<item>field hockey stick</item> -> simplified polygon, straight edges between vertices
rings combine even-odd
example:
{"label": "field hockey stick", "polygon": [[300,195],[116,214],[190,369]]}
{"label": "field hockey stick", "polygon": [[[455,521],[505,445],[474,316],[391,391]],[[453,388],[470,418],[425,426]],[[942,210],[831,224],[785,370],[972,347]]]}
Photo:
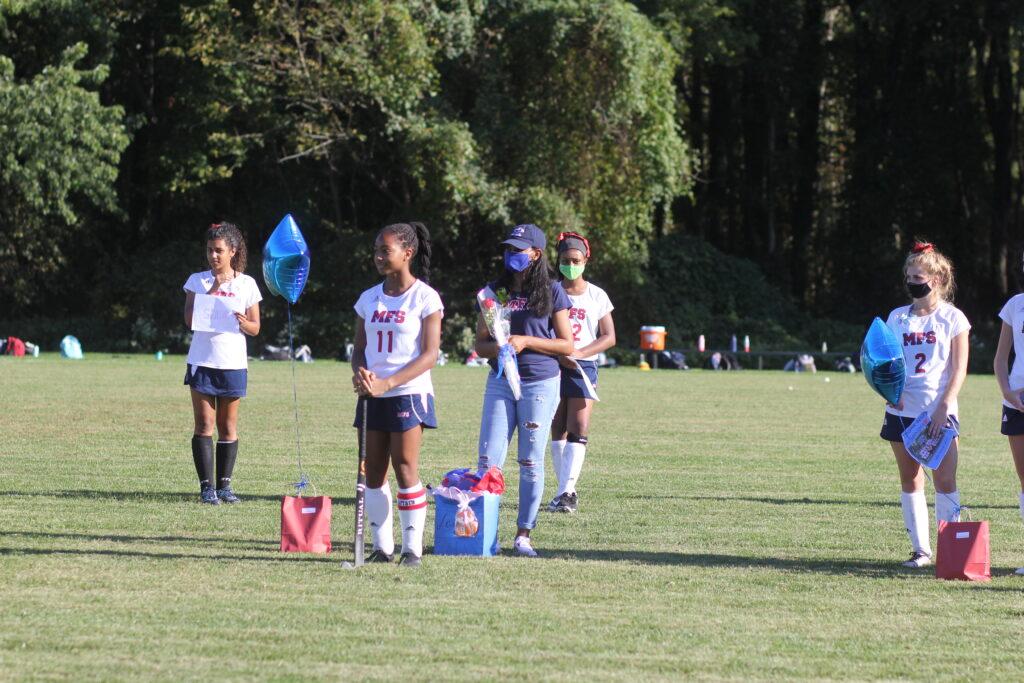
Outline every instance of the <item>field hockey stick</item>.
{"label": "field hockey stick", "polygon": [[362,412],[356,489],[355,510],[354,555],[354,565],[358,567],[364,564],[365,545],[364,541],[365,519],[365,500],[366,478],[365,470],[366,454],[366,441],[368,402],[368,398],[364,396],[359,398],[362,403]]}

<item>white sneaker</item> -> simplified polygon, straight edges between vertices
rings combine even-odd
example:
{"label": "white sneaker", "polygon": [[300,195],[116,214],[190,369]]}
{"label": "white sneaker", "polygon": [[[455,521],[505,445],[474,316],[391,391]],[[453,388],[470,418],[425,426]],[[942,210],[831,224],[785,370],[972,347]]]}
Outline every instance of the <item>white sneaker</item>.
{"label": "white sneaker", "polygon": [[538,556],[537,552],[533,549],[529,536],[516,536],[514,543],[514,551],[519,555],[527,557],[536,557]]}
{"label": "white sneaker", "polygon": [[903,562],[902,565],[904,567],[917,569],[926,567],[931,565],[932,559],[930,554],[918,551],[914,551],[908,560]]}

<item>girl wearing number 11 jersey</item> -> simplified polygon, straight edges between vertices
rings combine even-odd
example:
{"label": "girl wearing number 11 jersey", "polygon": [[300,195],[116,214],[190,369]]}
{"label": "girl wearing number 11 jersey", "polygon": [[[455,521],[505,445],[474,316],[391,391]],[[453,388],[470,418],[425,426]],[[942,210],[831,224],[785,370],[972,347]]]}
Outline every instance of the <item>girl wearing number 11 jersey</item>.
{"label": "girl wearing number 11 jersey", "polygon": [[[924,473],[920,464],[910,457],[902,443],[902,433],[919,414],[926,412],[931,420],[928,430],[931,435],[938,435],[943,427],[951,426],[959,430],[957,397],[966,375],[968,359],[968,332],[971,326],[963,312],[950,303],[954,285],[952,263],[929,243],[915,243],[903,267],[906,288],[912,298],[911,304],[898,307],[891,312],[886,323],[902,345],[906,367],[906,384],[899,404],[887,406],[880,437],[889,441],[895,456],[901,481],[901,505],[906,528],[913,546],[911,556],[903,565],[912,568],[922,568],[931,564],[932,553],[929,537],[929,525],[924,488]],[[958,439],[954,439],[949,451],[933,475],[936,493],[935,512],[937,521],[959,521],[960,498],[956,482]]]}
{"label": "girl wearing number 11 jersey", "polygon": [[[420,565],[427,504],[426,493],[419,479],[418,465],[423,429],[437,427],[430,370],[435,365],[439,353],[443,307],[439,294],[428,285],[431,248],[429,233],[423,223],[401,223],[385,226],[375,240],[374,265],[385,278],[382,283],[363,292],[355,306],[357,314],[356,337],[352,359],[353,387],[360,396],[354,426],[361,430],[363,422],[362,410],[366,409],[366,511],[374,543],[368,562],[391,562],[394,552],[391,490],[386,478],[390,463],[398,481],[398,504],[402,535],[401,564],[412,567]],[[418,258],[420,279],[410,272],[412,258]]]}

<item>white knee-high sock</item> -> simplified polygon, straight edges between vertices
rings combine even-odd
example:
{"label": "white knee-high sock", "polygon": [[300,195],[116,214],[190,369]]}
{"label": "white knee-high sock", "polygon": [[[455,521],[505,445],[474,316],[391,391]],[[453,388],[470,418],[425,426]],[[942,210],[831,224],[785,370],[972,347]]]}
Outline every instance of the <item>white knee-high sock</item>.
{"label": "white knee-high sock", "polygon": [[585,457],[586,443],[568,442],[563,453],[563,473],[560,493],[572,493],[576,492],[576,484],[579,478]]}
{"label": "white knee-high sock", "polygon": [[915,551],[931,554],[929,531],[929,523],[926,498],[923,490],[912,493],[901,492],[901,506],[906,528]]}
{"label": "white knee-high sock", "polygon": [[563,463],[564,449],[567,443],[565,439],[559,440],[551,440],[550,445],[552,460],[552,466],[557,478],[558,490],[559,495],[562,491],[563,477],[562,473]]}
{"label": "white knee-high sock", "polygon": [[937,521],[957,522],[960,521],[960,496],[958,491],[954,491],[950,493],[942,493],[937,491],[936,495],[935,512]]}
{"label": "white knee-high sock", "polygon": [[383,487],[375,489],[368,487],[365,492],[365,504],[367,517],[372,534],[373,547],[390,555],[394,553],[394,544],[392,506],[392,497],[389,483],[385,482]]}
{"label": "white knee-high sock", "polygon": [[421,483],[419,482],[408,488],[399,488],[398,499],[399,514],[402,531],[402,554],[410,552],[418,557],[422,557],[422,542],[425,524],[427,503],[426,493]]}
{"label": "white knee-high sock", "polygon": [[1024,492],[1019,494],[1019,503],[1020,515],[1024,521]]}

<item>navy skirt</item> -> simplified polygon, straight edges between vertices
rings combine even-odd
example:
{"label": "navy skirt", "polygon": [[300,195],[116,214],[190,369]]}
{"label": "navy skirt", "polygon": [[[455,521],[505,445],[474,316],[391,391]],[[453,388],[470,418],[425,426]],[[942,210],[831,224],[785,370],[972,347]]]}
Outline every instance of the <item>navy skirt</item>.
{"label": "navy skirt", "polygon": [[[888,441],[903,443],[902,434],[911,424],[915,418],[899,416],[885,411],[883,424],[880,433],[881,438]],[[960,427],[957,416],[949,414],[948,419],[949,425],[956,428],[958,432]]]}
{"label": "navy skirt", "polygon": [[220,369],[188,364],[185,373],[184,384],[189,386],[197,392],[206,395],[218,397],[246,397],[247,379],[247,369]]}
{"label": "navy skirt", "polygon": [[1013,408],[1002,406],[1002,413],[1001,434],[1009,436],[1021,435],[1024,434],[1024,414]]}
{"label": "navy skirt", "polygon": [[[421,425],[427,428],[437,428],[437,422],[433,396],[429,394],[413,394],[391,397],[369,397],[364,401],[368,406],[367,419],[367,431],[404,432]],[[362,411],[364,400],[360,399],[357,403],[357,410],[353,426],[359,429],[362,425]]]}
{"label": "navy skirt", "polygon": [[[580,372],[574,369],[561,367],[560,398],[588,398],[583,378]],[[596,361],[589,361],[581,360],[576,362],[578,362],[596,390],[598,382],[598,370]]]}

